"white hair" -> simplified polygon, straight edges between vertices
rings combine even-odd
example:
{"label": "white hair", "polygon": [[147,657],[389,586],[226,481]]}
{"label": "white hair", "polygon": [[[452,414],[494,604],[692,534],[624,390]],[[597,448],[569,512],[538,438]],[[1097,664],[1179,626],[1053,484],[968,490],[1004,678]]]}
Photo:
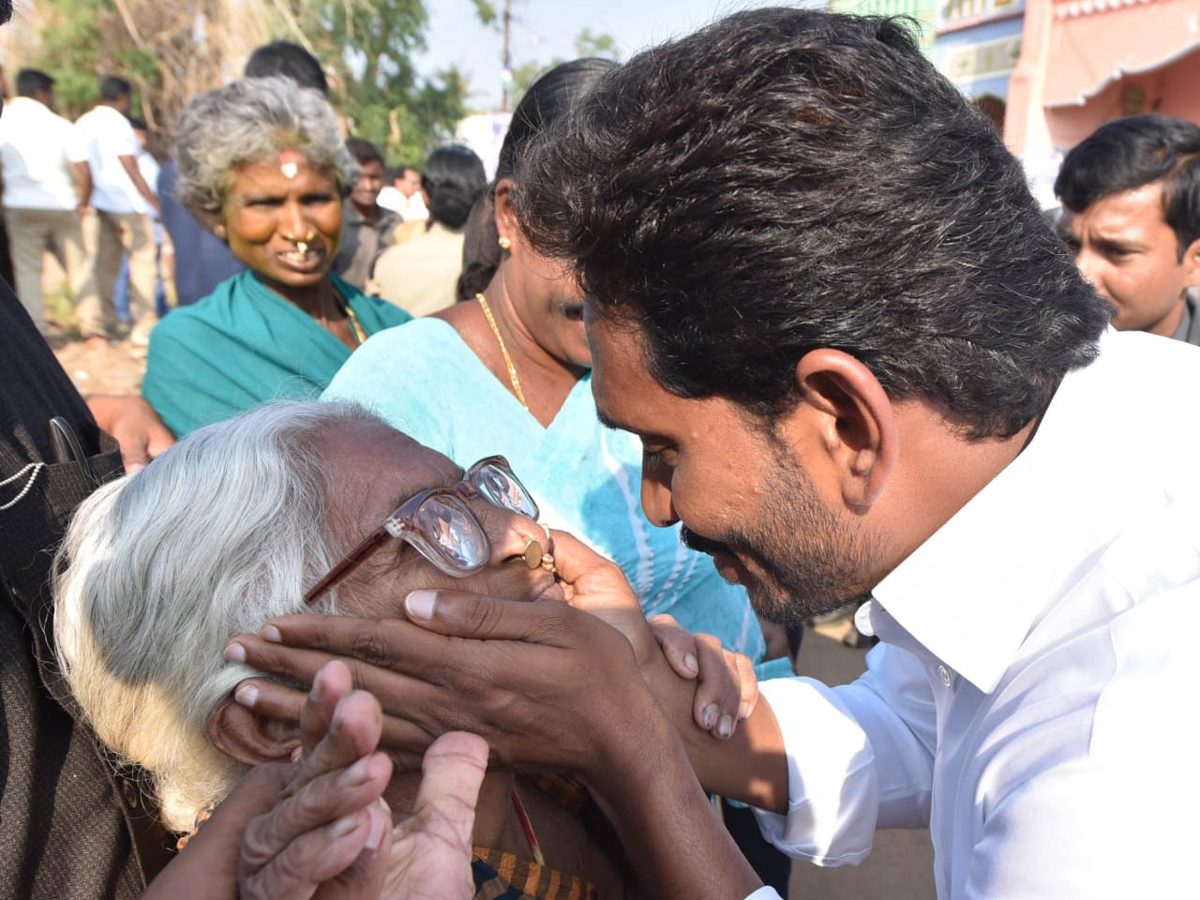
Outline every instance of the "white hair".
{"label": "white hair", "polygon": [[294,149],[318,169],[328,168],[334,171],[340,192],[345,196],[357,180],[361,168],[349,153],[340,134],[334,112],[322,92],[301,85],[286,76],[239,79],[220,89],[198,95],[187,104],[177,121],[174,147],[179,171],[175,191],[181,203],[199,219],[209,225],[217,223],[238,170],[244,165],[275,160],[282,151]]}
{"label": "white hair", "polygon": [[[60,663],[71,688],[100,739],[124,759],[142,765],[153,777],[165,824],[174,831],[187,831],[206,804],[224,797],[246,769],[214,749],[205,736],[210,711],[243,679],[257,672],[222,660],[223,645],[236,634],[256,632],[269,617],[308,611],[302,596],[336,561],[327,530],[327,469],[320,452],[320,437],[328,429],[354,421],[379,421],[352,403],[278,402],[192,433],[143,470],[102,487],[80,505],[54,565],[55,633]],[[332,612],[333,596],[318,611]]]}

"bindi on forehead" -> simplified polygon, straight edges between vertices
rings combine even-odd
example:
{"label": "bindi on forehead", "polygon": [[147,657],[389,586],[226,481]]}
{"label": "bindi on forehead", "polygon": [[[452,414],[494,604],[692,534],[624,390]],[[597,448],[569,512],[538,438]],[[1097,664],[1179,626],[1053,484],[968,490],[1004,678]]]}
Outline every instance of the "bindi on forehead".
{"label": "bindi on forehead", "polygon": [[279,169],[281,173],[286,179],[290,180],[295,178],[299,171],[300,163],[306,162],[300,154],[293,150],[284,150],[279,155]]}

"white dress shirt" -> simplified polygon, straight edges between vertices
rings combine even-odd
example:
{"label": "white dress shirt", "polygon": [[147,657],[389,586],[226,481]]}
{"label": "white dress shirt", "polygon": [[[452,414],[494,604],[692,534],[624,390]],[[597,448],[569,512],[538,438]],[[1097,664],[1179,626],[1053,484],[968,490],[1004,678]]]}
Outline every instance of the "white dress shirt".
{"label": "white dress shirt", "polygon": [[0,161],[4,179],[3,205],[9,209],[75,210],[77,202],[68,151],[73,135],[73,126],[68,120],[56,114],[38,100],[18,96],[5,106],[0,122]]}
{"label": "white dress shirt", "polygon": [[136,197],[140,196],[119,158],[123,156],[137,157],[140,147],[128,118],[114,108],[101,105],[82,116],[75,124],[75,137],[70,154],[71,162],[88,162],[94,186],[90,204],[95,209],[113,213],[133,213],[137,211]]}
{"label": "white dress shirt", "polygon": [[869,671],[851,685],[831,689],[809,679],[772,680],[761,686],[784,734],[791,778],[788,816],[757,812],[764,833],[784,851],[824,866],[859,862],[869,853],[875,828],[930,827],[938,898],[1107,898],[1200,896],[1200,878],[1190,857],[1200,836],[1200,782],[1195,759],[1200,744],[1192,642],[1200,627],[1200,423],[1192,402],[1200,376],[1200,348],[1141,333],[1107,333],[1097,362],[1065,377],[1030,444],[1020,456],[876,587],[873,601],[859,610],[859,628],[883,640],[868,656]]}
{"label": "white dress shirt", "polygon": [[[150,190],[157,196],[157,183],[161,168],[154,156],[139,146],[136,160],[138,169]],[[149,215],[152,221],[157,224],[160,220],[157,212],[150,206],[142,195],[134,189],[133,199],[135,211]],[[132,181],[129,182],[132,188]]]}

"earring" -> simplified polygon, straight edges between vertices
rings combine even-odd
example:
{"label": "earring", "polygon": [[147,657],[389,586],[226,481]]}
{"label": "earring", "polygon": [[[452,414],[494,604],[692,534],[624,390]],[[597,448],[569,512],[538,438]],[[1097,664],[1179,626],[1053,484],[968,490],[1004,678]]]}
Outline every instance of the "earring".
{"label": "earring", "polygon": [[226,236],[226,227],[222,224],[218,224],[214,226],[213,231],[214,235],[220,240],[225,240]]}
{"label": "earring", "polygon": [[501,249],[506,251],[511,248],[511,240],[506,236],[500,236],[498,240],[498,244]]}

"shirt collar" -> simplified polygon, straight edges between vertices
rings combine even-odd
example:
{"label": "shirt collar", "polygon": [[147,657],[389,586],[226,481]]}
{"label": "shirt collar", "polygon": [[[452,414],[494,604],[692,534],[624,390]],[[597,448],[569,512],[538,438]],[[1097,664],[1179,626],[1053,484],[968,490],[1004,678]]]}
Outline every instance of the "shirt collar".
{"label": "shirt collar", "polygon": [[[1113,441],[1112,382],[1122,376],[1099,362],[1065,375],[1033,438],[1023,452],[876,587],[873,598],[923,646],[985,693],[993,691],[1046,606],[1065,591],[1076,568],[1110,535],[1115,513],[1106,505],[1113,496],[1102,487],[1113,482],[1112,458],[1102,450]],[[1100,341],[1103,355],[1112,341],[1111,332]]]}

